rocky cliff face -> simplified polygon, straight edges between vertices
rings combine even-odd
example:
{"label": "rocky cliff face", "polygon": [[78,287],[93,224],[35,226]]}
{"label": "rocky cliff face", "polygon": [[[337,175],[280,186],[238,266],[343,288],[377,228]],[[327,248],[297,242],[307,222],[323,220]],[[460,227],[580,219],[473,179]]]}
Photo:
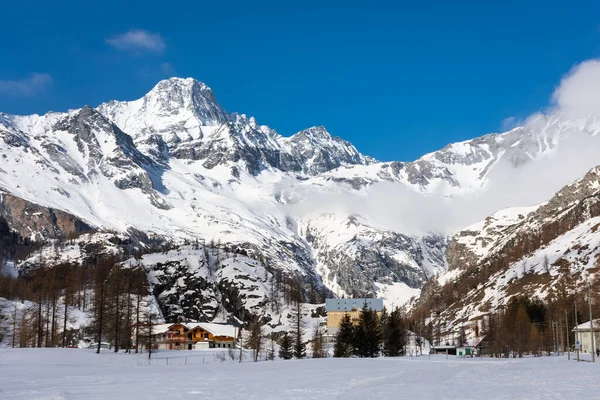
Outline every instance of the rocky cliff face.
{"label": "rocky cliff face", "polygon": [[86,232],[93,232],[95,229],[80,219],[72,215],[59,210],[40,206],[4,192],[0,191],[0,215],[6,219],[10,227],[17,232],[23,237],[27,237],[35,240],[52,239],[61,239],[71,237]]}

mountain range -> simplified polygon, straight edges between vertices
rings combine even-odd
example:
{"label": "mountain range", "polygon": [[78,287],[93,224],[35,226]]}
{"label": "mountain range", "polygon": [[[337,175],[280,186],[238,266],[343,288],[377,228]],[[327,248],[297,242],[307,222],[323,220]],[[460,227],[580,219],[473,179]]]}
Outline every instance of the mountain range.
{"label": "mountain range", "polygon": [[[110,246],[112,234],[151,254],[142,257],[164,312],[170,316],[193,313],[195,319],[224,319],[228,310],[224,293],[235,287],[247,305],[255,298],[269,298],[268,280],[280,273],[326,292],[341,296],[383,295],[389,306],[403,304],[433,277],[451,275],[502,254],[523,231],[538,231],[548,215],[564,211],[566,192],[557,192],[595,167],[600,149],[600,120],[593,116],[579,117],[557,114],[536,114],[518,128],[452,144],[410,162],[381,162],[360,153],[351,143],[330,134],[323,126],[312,127],[287,137],[245,115],[225,112],[208,86],[193,79],[172,78],[160,82],[142,98],[132,101],[110,101],[97,106],[41,115],[19,116],[0,113],[0,213],[20,235],[49,242],[79,235],[78,243],[100,241]],[[181,278],[190,279],[201,276],[192,289],[182,285],[175,297],[171,284]],[[173,263],[158,256],[157,245],[171,254]],[[210,252],[198,251],[198,243],[211,243]],[[243,254],[248,259],[243,268],[233,254]],[[75,257],[85,257],[81,245]],[[521,257],[540,248],[532,246]],[[570,186],[569,193],[584,190]],[[456,312],[447,321],[456,321]],[[26,261],[16,268],[26,268]]]}

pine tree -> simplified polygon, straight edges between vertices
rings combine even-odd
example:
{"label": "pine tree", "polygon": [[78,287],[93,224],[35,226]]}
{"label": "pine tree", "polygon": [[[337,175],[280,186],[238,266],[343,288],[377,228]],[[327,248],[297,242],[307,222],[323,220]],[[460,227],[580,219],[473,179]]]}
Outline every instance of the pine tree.
{"label": "pine tree", "polygon": [[381,341],[383,343],[385,343],[387,336],[387,332],[386,325],[390,316],[388,313],[386,308],[384,307],[378,319],[378,323]]}
{"label": "pine tree", "polygon": [[362,357],[378,357],[380,350],[380,334],[378,322],[378,318],[376,312],[370,309],[365,301],[359,317],[359,323],[355,331],[355,355]]}
{"label": "pine tree", "polygon": [[341,322],[338,330],[336,334],[334,348],[334,357],[349,357],[352,355],[354,343],[354,328],[349,314],[345,314]]}
{"label": "pine tree", "polygon": [[293,345],[292,340],[290,336],[286,331],[279,344],[280,348],[279,349],[279,357],[282,359],[287,360],[292,358],[293,356],[292,349]]}
{"label": "pine tree", "polygon": [[302,316],[301,303],[298,301],[294,310],[293,317],[293,321],[295,329],[294,336],[294,357],[299,359],[306,358],[306,345],[303,341],[303,337],[302,333],[303,323]]}
{"label": "pine tree", "polygon": [[352,354],[359,357],[366,357],[366,347],[367,349],[366,340],[366,327],[364,323],[360,323],[354,328],[353,345],[353,349]]}
{"label": "pine tree", "polygon": [[385,325],[385,329],[384,352],[385,356],[394,357],[404,355],[404,351],[406,338],[404,323],[398,310],[394,310],[389,317]]}

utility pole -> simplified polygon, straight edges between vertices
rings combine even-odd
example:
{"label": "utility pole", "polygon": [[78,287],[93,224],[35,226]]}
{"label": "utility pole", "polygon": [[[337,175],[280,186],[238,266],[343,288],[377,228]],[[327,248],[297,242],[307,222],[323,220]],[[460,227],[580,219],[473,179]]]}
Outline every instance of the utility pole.
{"label": "utility pole", "polygon": [[575,311],[575,329],[576,349],[577,359],[578,363],[580,361],[579,357],[579,353],[581,344],[579,341],[579,337],[578,333],[579,333],[578,327],[577,314],[576,299],[574,303]]}
{"label": "utility pole", "polygon": [[561,323],[560,318],[559,316],[558,328],[560,335],[559,339],[558,339],[560,347],[560,350],[563,356],[564,356],[565,344],[564,332],[561,325],[562,325],[562,321]]}
{"label": "utility pole", "polygon": [[592,315],[592,301],[589,280],[587,282],[588,292],[589,314],[590,322],[591,344],[591,349],[590,349],[592,356],[592,362],[595,362],[595,351],[596,347],[595,342],[593,322]]}
{"label": "utility pole", "polygon": [[570,360],[570,346],[569,342],[568,317],[568,311],[565,311],[565,320],[566,324],[565,326],[566,332],[567,346],[568,356],[568,360]]}

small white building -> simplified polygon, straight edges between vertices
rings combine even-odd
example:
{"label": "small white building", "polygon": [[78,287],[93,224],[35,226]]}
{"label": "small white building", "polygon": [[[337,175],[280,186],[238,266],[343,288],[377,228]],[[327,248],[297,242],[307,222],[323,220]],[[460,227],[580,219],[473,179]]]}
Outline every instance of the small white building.
{"label": "small white building", "polygon": [[593,322],[594,339],[594,343],[592,343],[591,326],[589,321],[579,325],[571,330],[575,333],[575,340],[580,342],[581,346],[580,351],[585,352],[595,351],[597,347],[600,348],[600,319],[594,319]]}

